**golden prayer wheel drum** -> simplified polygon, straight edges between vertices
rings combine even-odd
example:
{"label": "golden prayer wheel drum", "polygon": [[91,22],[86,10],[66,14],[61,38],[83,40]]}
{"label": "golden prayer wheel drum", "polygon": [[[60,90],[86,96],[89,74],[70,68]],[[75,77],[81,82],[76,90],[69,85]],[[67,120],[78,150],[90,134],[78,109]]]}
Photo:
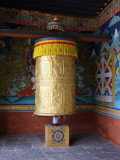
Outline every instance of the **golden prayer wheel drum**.
{"label": "golden prayer wheel drum", "polygon": [[75,112],[75,63],[75,59],[77,56],[77,45],[75,41],[71,39],[67,38],[55,37],[51,37],[53,38],[44,38],[40,39],[35,42],[34,51],[34,57],[36,60],[35,72],[36,76],[36,83],[35,104],[35,115],[46,116],[50,116],[65,115],[74,114]]}

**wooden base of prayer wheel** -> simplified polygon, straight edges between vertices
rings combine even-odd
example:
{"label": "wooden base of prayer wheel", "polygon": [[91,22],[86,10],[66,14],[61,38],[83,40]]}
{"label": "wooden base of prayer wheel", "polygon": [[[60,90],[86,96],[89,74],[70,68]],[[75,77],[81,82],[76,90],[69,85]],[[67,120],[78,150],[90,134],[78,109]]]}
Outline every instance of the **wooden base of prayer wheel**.
{"label": "wooden base of prayer wheel", "polygon": [[62,147],[69,146],[69,126],[65,125],[60,125],[56,126],[50,125],[46,125],[45,128],[45,143],[47,147]]}

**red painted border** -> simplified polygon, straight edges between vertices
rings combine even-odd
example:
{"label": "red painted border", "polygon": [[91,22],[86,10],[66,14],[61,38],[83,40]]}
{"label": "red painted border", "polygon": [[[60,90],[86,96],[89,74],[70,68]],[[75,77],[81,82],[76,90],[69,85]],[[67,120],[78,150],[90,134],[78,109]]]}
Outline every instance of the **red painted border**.
{"label": "red painted border", "polygon": [[[76,44],[65,42],[43,42],[45,43],[41,43],[34,46],[35,47],[37,47],[41,45],[52,44],[65,44],[69,45],[78,46]],[[38,41],[37,43],[39,43]]]}

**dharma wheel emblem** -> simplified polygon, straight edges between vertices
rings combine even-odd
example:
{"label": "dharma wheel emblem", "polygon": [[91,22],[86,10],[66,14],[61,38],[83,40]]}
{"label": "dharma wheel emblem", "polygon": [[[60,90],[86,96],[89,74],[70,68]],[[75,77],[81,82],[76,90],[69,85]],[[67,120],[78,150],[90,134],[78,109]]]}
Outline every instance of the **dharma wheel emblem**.
{"label": "dharma wheel emblem", "polygon": [[57,130],[53,132],[52,137],[54,141],[58,143],[62,141],[63,141],[64,137],[64,133],[62,131],[58,130]]}

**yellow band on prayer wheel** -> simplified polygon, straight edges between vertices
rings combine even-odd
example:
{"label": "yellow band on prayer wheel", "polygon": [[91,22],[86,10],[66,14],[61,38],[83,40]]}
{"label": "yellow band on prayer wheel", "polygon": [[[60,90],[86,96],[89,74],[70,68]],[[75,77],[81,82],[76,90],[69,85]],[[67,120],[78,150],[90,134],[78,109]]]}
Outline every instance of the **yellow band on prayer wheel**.
{"label": "yellow band on prayer wheel", "polygon": [[33,58],[40,57],[38,56],[53,55],[60,55],[75,56],[77,58],[78,58],[77,45],[75,41],[74,43],[74,41],[70,39],[70,40],[67,38],[61,38],[61,39],[57,37],[54,37],[50,38],[44,38],[40,40],[37,40],[34,47],[34,51]]}

